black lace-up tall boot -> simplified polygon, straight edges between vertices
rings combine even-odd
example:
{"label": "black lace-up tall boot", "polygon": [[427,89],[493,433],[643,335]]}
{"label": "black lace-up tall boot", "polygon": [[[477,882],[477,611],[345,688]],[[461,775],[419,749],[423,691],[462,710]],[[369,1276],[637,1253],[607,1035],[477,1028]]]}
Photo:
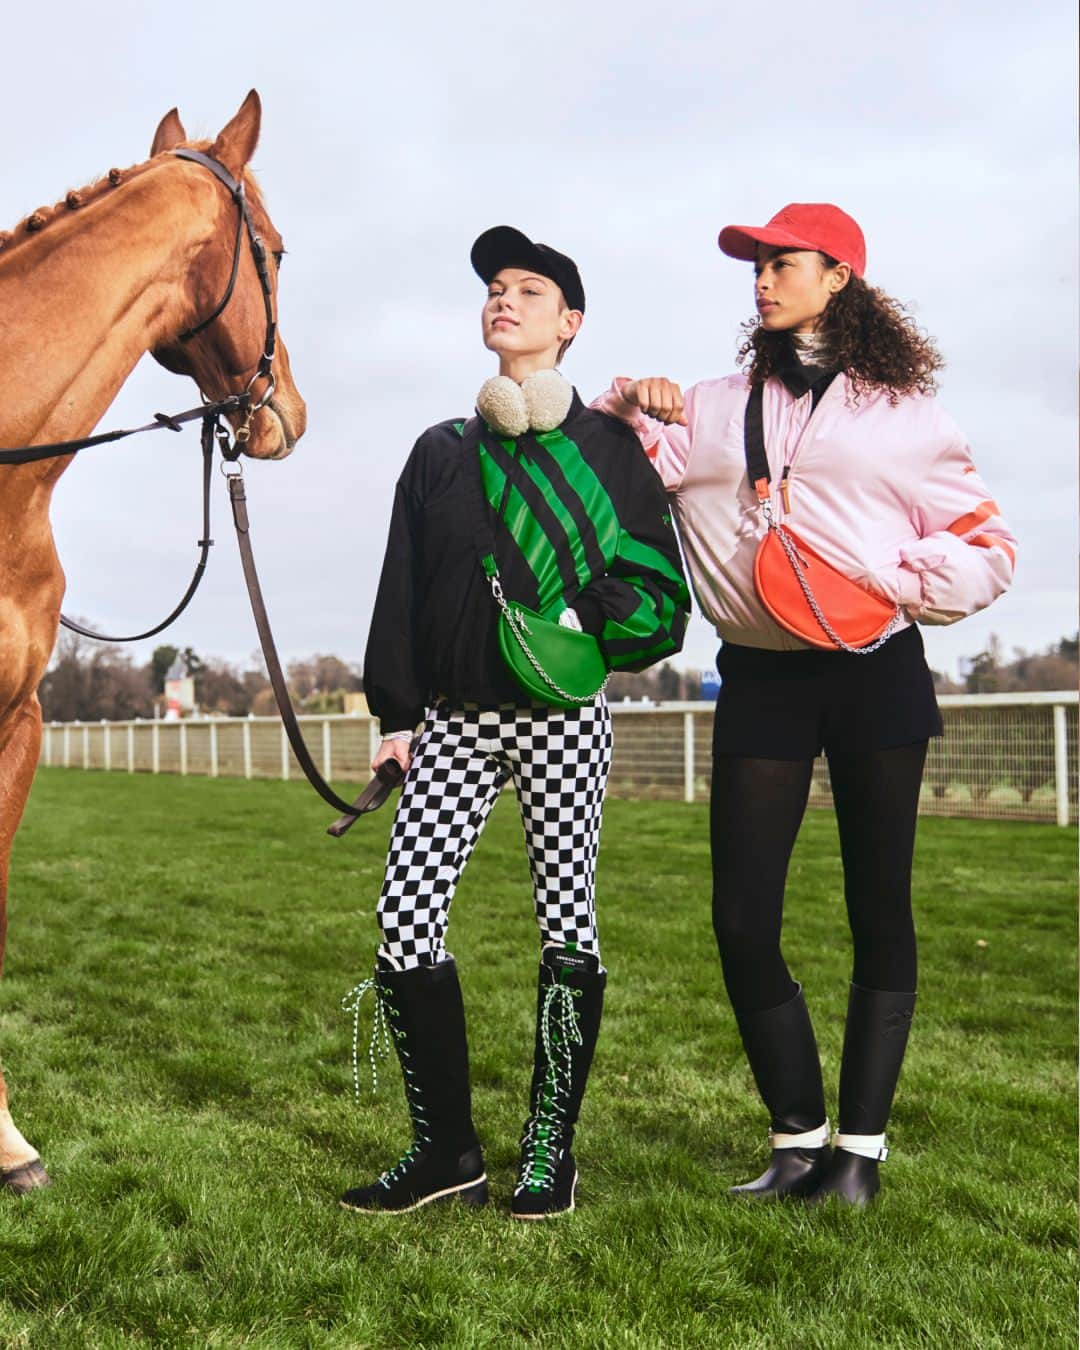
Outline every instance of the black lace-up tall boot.
{"label": "black lace-up tall boot", "polygon": [[397,1164],[368,1186],[351,1189],[340,1200],[344,1207],[365,1212],[405,1212],[437,1200],[458,1197],[470,1206],[482,1206],[489,1197],[482,1153],[472,1122],[464,1009],[454,960],[450,957],[434,966],[394,971],[377,967],[373,980],[363,982],[352,994],[356,1001],[371,987],[377,999],[374,1039],[389,1032],[400,1061],[413,1131],[413,1143]]}
{"label": "black lace-up tall boot", "polygon": [[871,990],[853,983],[850,990],[839,1090],[839,1124],[833,1156],[812,1199],[820,1203],[833,1196],[847,1204],[862,1207],[871,1203],[880,1188],[878,1166],[888,1155],[884,1134],[906,1048],[916,999],[915,993]]}
{"label": "black lace-up tall boot", "polygon": [[809,1195],[821,1181],[830,1156],[820,1061],[810,1018],[800,985],[795,995],[783,1005],[762,1011],[735,1014],[742,1040],[760,1095],[771,1115],[770,1143],[772,1151],[769,1167],[758,1179],[729,1189],[729,1194],[757,1199],[770,1199]]}
{"label": "black lace-up tall boot", "polygon": [[574,1209],[577,1172],[572,1143],[599,1030],[606,977],[595,955],[549,946],[543,950],[539,972],[534,1068],[530,1097],[530,1114],[523,1131],[518,1179],[511,1205],[512,1218],[539,1221]]}

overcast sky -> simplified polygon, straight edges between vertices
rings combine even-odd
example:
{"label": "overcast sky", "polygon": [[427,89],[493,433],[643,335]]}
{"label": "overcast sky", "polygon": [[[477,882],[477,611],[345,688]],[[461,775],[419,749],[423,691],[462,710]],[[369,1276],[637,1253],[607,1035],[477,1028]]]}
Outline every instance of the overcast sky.
{"label": "overcast sky", "polygon": [[[588,321],[564,367],[587,401],[617,374],[666,374],[687,383],[733,370],[737,325],[752,311],[751,269],[719,254],[715,235],[724,223],[761,223],[787,201],[834,200],[860,220],[868,239],[868,279],[913,305],[948,357],[940,396],[969,435],[981,471],[1021,541],[1016,585],[993,609],[953,627],[923,629],[932,665],[950,671],[997,632],[1007,648],[1039,649],[1076,629],[1076,310],[1074,6],[1055,3],[777,3],[764,7],[696,3],[402,4],[172,4],[63,1],[10,7],[4,18],[2,227],[106,171],[144,159],[159,117],[176,104],[191,135],[213,136],[255,85],[265,114],[255,168],[288,249],[280,291],[281,326],[309,412],[308,432],[288,461],[247,467],[253,535],[274,626],[286,657],[327,651],[357,662],[363,652],[395,478],[417,434],[432,422],[468,413],[494,362],[479,340],[482,287],[467,264],[471,240],[488,225],[510,223],[576,257],[588,292]],[[119,632],[162,618],[188,582],[198,536],[198,431],[183,438],[161,434],[85,453],[60,480],[52,516],[68,580],[67,610]],[[165,640],[242,663],[256,646],[222,487],[215,495],[215,546],[201,596]],[[144,359],[102,425],[130,425],[195,403],[194,387]],[[697,617],[681,661],[710,667],[716,640]]]}

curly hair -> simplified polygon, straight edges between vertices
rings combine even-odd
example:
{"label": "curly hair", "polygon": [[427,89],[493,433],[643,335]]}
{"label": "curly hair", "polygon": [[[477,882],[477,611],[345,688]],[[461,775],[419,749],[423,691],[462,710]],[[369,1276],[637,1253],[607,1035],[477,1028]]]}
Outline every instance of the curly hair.
{"label": "curly hair", "polygon": [[[931,337],[920,331],[903,304],[853,274],[846,285],[831,298],[815,329],[830,353],[831,363],[848,375],[855,397],[874,389],[887,390],[889,402],[895,406],[901,396],[912,393],[931,394],[936,389],[935,375],[945,364]],[[794,348],[790,331],[766,331],[756,317],[744,322],[738,359],[752,384],[761,384],[791,360]],[[837,261],[821,253],[825,268],[836,267]]]}

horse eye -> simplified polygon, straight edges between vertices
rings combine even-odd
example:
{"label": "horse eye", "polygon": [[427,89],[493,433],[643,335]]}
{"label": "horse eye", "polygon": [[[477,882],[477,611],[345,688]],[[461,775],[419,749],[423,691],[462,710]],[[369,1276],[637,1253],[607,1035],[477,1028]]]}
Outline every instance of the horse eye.
{"label": "horse eye", "polygon": [[283,248],[274,252],[273,255],[276,267],[280,269],[284,255],[285,257],[286,250]]}

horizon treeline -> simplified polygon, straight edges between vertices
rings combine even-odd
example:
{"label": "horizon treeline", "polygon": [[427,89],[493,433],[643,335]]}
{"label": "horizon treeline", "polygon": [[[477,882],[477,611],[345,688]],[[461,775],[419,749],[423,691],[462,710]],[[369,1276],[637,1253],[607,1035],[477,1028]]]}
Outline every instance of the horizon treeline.
{"label": "horizon treeline", "polygon": [[[148,662],[139,665],[122,646],[90,640],[62,628],[50,665],[38,689],[45,721],[117,721],[163,715],[165,674],[178,658],[194,682],[195,700],[200,714],[229,716],[274,715],[276,706],[260,653],[255,653],[243,665],[168,644],[157,646]],[[960,683],[934,671],[935,685],[939,693],[993,693],[1075,689],[1078,683],[1080,634],[1064,638],[1035,654],[1014,647],[1012,659],[1007,658],[1000,638],[992,634],[985,649],[965,662],[967,673]],[[330,654],[319,653],[286,664],[287,681],[294,705],[302,712],[320,714],[344,712],[345,694],[362,691],[361,664]],[[607,685],[611,701],[651,699],[654,703],[701,698],[701,671],[662,664],[639,674],[617,673]]]}

